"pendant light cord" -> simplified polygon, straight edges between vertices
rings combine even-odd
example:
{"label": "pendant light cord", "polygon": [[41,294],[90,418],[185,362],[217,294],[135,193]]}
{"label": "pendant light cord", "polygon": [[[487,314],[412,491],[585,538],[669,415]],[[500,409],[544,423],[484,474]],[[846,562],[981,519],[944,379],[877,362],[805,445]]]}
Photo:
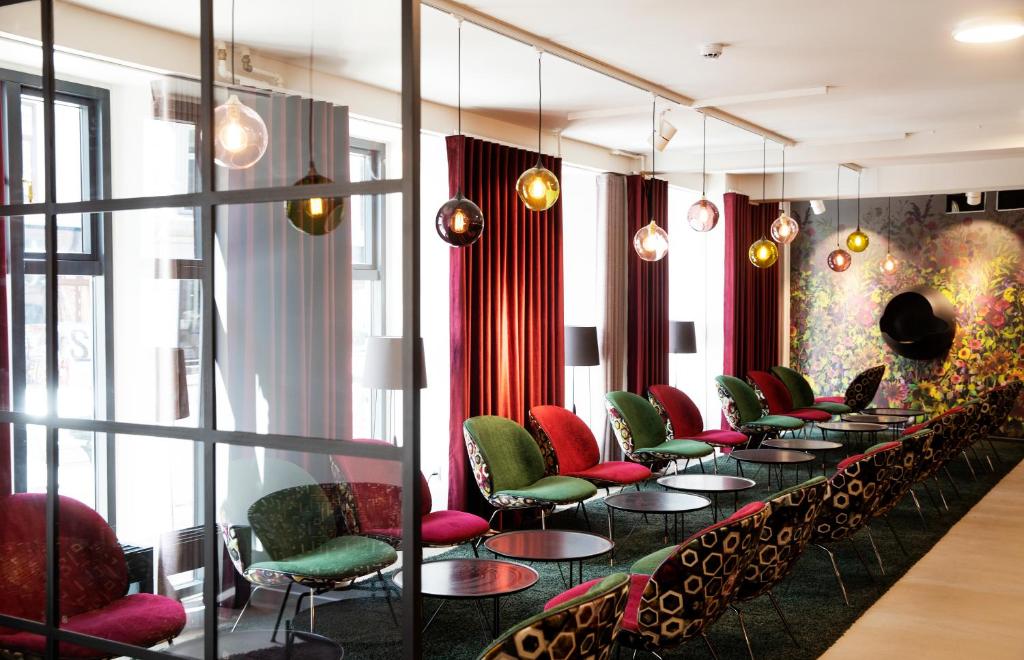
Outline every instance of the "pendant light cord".
{"label": "pendant light cord", "polygon": [[782,163],[781,186],[781,195],[780,206],[785,203],[785,171],[786,173],[785,164],[785,146],[783,143],[782,148]]}
{"label": "pendant light cord", "polygon": [[457,16],[457,110],[458,142],[459,140],[457,195],[462,195],[462,189],[464,178],[464,160],[465,140],[462,136],[461,121],[461,47],[463,18]]}
{"label": "pendant light cord", "polygon": [[707,117],[706,113],[702,113],[703,120],[702,127],[703,138],[702,157],[702,198],[706,197],[706,123]]}
{"label": "pendant light cord", "polygon": [[857,231],[860,232],[861,226],[861,211],[860,207],[861,199],[861,172],[858,171],[857,188]]}
{"label": "pendant light cord", "polygon": [[837,248],[840,247],[839,239],[840,229],[840,203],[839,199],[840,195],[840,184],[841,166],[837,166],[837,174],[836,197],[836,244]]}
{"label": "pendant light cord", "polygon": [[767,139],[763,137],[763,158],[762,181],[762,203],[766,198],[766,159]]}
{"label": "pendant light cord", "polygon": [[313,107],[314,103],[313,82],[314,76],[313,71],[314,53],[315,17],[314,0],[311,0],[311,11],[309,61],[308,67],[309,83],[309,93],[310,97],[309,101],[308,118],[308,138],[309,160],[310,169],[315,169],[313,153]]}
{"label": "pendant light cord", "polygon": [[538,127],[538,147],[537,151],[539,164],[541,161],[541,147],[542,125],[542,61],[543,51],[538,50]]}
{"label": "pendant light cord", "polygon": [[891,210],[891,195],[888,199],[888,211],[887,234],[887,254],[891,252],[891,225],[892,221]]}
{"label": "pendant light cord", "polygon": [[655,163],[656,157],[655,138],[656,134],[655,121],[657,96],[652,96],[652,143],[651,147],[652,151],[651,172],[650,184],[648,190],[648,196],[649,216],[652,222],[654,221],[653,192],[656,170]]}
{"label": "pendant light cord", "polygon": [[231,5],[231,84],[232,86],[236,85],[235,68],[235,0],[232,0]]}

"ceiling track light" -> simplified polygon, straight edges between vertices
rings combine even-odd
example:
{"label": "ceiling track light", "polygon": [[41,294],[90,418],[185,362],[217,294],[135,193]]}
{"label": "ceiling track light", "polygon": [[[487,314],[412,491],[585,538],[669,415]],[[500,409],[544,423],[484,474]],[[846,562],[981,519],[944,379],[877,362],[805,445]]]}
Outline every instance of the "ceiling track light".
{"label": "ceiling track light", "polygon": [[657,132],[654,139],[656,149],[660,152],[664,152],[671,141],[677,133],[677,128],[666,119],[667,110],[661,112]]}

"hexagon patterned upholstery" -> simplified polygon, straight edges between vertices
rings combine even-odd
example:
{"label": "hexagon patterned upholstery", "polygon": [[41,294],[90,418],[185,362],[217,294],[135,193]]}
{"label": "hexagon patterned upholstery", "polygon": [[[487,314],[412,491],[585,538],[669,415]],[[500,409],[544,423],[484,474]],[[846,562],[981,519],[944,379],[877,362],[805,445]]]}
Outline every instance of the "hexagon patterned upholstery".
{"label": "hexagon patterned upholstery", "polygon": [[712,429],[706,431],[700,411],[691,399],[682,391],[672,386],[660,384],[651,386],[648,390],[648,398],[662,419],[665,429],[667,439],[689,439],[704,442],[713,446],[733,447],[749,442],[748,436],[735,431]]}
{"label": "hexagon patterned upholstery", "polygon": [[840,462],[836,473],[829,479],[830,489],[829,495],[816,521],[811,542],[821,544],[834,543],[848,539],[868,523],[890,484],[889,479],[892,464],[896,461],[900,450],[900,443],[890,442],[877,447],[869,453],[853,455]]}
{"label": "hexagon patterned upholstery", "polygon": [[923,429],[901,437],[899,449],[891,466],[890,476],[891,484],[881,496],[873,516],[883,516],[897,506],[907,494],[916,481],[917,477],[925,462],[932,460],[933,453],[931,445],[934,432],[930,429]]}
{"label": "hexagon patterned upholstery", "polygon": [[923,465],[917,476],[917,481],[922,481],[934,476],[946,462],[960,451],[961,441],[972,433],[976,434],[982,411],[982,403],[978,400],[972,400],[961,406],[954,407],[927,421],[907,428],[902,434],[906,436],[928,428],[934,431],[931,443],[932,459]]}
{"label": "hexagon patterned upholstery", "polygon": [[630,583],[629,577],[623,573],[616,573],[595,581],[585,592],[518,624],[500,636],[479,656],[479,660],[554,660],[574,658],[600,660],[608,660],[625,611]]}
{"label": "hexagon patterned upholstery", "polygon": [[872,402],[877,392],[885,372],[885,365],[876,365],[861,372],[851,382],[846,391],[843,403],[854,411],[859,411],[868,407]]}

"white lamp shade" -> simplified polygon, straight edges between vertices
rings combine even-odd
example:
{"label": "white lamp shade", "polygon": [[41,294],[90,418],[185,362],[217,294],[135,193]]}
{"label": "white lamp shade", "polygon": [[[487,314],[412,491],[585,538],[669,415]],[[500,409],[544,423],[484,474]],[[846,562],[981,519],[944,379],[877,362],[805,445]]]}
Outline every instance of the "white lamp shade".
{"label": "white lamp shade", "polygon": [[[369,388],[385,390],[403,390],[402,375],[402,337],[372,336],[367,339],[366,356],[362,384]],[[422,338],[417,338],[415,346],[416,363],[415,368],[415,381],[419,389],[426,387],[426,381],[423,342]]]}

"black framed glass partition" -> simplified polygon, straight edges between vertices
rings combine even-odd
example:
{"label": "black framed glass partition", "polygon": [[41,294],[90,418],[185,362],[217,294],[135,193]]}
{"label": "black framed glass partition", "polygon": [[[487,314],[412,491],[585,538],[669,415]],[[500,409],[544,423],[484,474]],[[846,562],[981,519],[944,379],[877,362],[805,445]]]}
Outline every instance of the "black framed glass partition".
{"label": "black framed glass partition", "polygon": [[[419,391],[412,387],[414,341],[419,333],[419,2],[341,3],[317,0],[286,7],[234,0],[195,0],[167,5],[32,0],[0,6],[4,30],[0,60],[0,158],[3,174],[0,310],[0,545],[8,552],[0,604],[0,647],[48,659],[89,648],[87,654],[138,657],[227,657],[258,648],[265,636],[313,629],[355,649],[369,639],[391,657],[420,657],[419,544]],[[353,541],[352,470],[369,467],[388,498],[385,508],[394,543]],[[368,335],[402,335],[402,391],[385,398],[361,386],[358,362]],[[400,145],[351,137],[350,116],[374,113],[400,127]],[[342,562],[314,580],[286,560],[310,555]],[[389,92],[353,80],[375,75]]]}

